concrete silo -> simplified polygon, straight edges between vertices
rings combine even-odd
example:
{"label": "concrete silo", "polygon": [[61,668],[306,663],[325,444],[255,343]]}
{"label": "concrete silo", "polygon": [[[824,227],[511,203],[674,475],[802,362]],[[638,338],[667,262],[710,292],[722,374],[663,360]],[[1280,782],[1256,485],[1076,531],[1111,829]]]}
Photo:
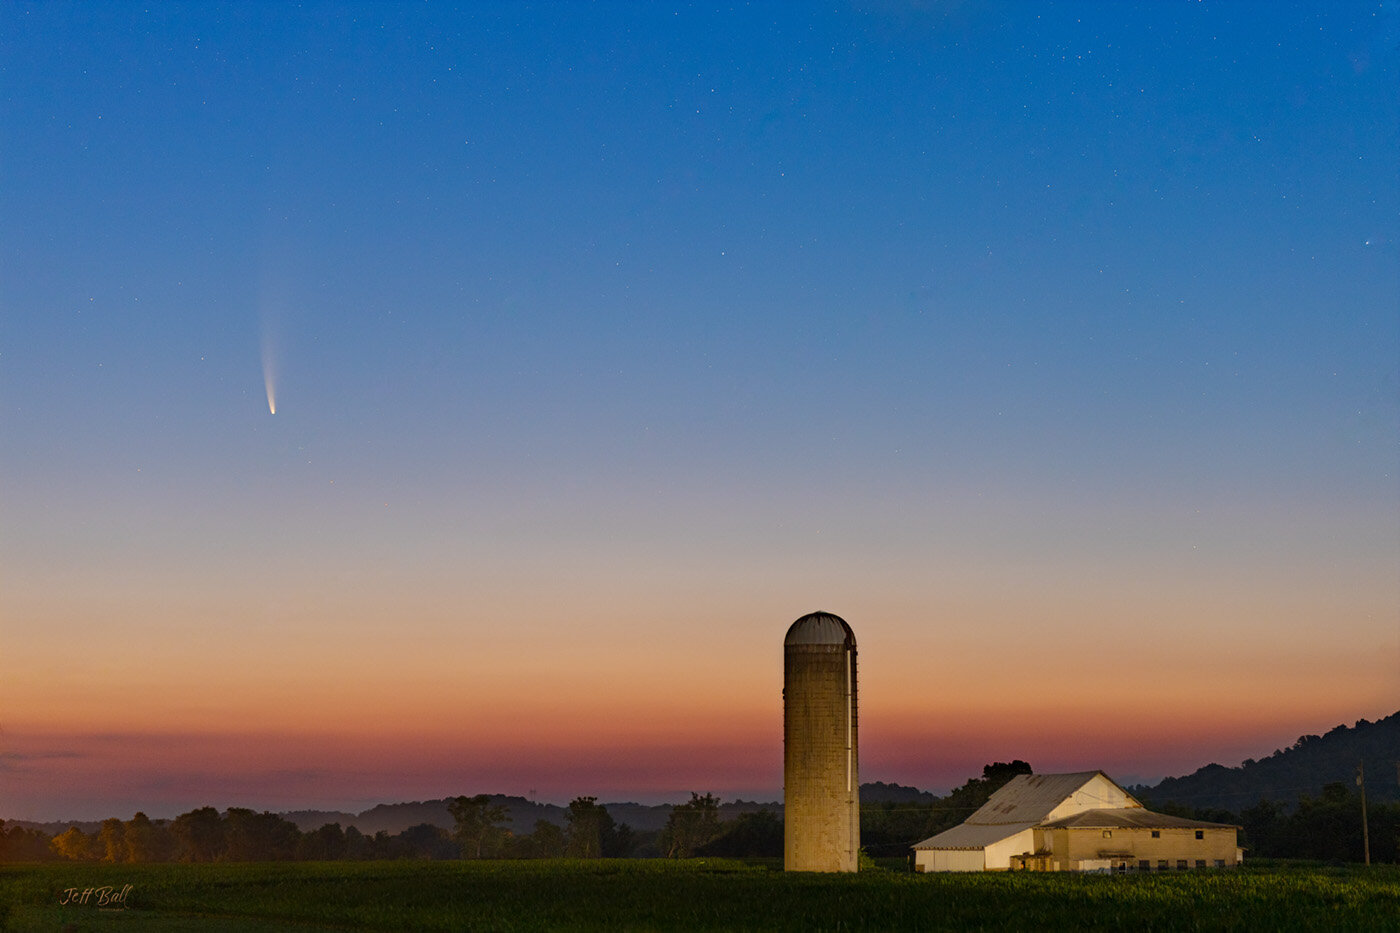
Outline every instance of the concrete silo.
{"label": "concrete silo", "polygon": [[784,641],[784,763],[785,871],[857,871],[859,844],[859,778],[858,773],[856,643],[852,630],[842,618],[821,611],[800,618],[790,626]]}

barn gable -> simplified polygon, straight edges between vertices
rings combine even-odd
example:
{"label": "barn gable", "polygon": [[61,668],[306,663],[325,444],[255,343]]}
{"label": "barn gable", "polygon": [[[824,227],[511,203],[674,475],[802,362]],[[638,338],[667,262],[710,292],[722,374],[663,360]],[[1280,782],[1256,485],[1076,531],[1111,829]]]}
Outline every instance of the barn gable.
{"label": "barn gable", "polygon": [[1036,823],[1056,819],[1089,809],[1106,808],[1139,807],[1143,806],[1100,770],[1060,774],[1018,775],[993,794],[986,803],[968,818],[967,824],[990,825],[1029,822]]}

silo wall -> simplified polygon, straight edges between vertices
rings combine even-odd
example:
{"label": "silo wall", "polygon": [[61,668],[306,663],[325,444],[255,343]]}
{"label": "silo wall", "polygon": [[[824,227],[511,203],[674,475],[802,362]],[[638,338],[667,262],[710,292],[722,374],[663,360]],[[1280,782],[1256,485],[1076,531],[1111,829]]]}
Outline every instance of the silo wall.
{"label": "silo wall", "polygon": [[857,870],[859,838],[858,728],[856,694],[856,651],[852,645],[785,645],[784,700],[784,774],[785,870],[843,872]]}

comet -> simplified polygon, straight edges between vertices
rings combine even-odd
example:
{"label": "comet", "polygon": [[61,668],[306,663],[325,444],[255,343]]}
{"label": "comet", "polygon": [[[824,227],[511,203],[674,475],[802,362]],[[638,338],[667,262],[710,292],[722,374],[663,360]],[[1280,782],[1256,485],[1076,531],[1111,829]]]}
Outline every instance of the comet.
{"label": "comet", "polygon": [[266,395],[270,414],[276,415],[276,361],[275,342],[271,335],[271,329],[265,322],[262,330],[261,351],[262,365]]}

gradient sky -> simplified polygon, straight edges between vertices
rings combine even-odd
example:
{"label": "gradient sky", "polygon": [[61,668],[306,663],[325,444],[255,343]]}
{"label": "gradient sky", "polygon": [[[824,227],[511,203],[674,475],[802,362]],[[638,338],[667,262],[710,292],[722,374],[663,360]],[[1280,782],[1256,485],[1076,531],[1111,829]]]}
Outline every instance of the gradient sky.
{"label": "gradient sky", "polygon": [[475,792],[667,800],[695,791],[775,799],[781,791],[781,638],[792,619],[817,608],[843,615],[860,640],[862,777],[942,790],[1015,756],[1044,771],[1102,768],[1127,781],[1264,756],[1300,735],[1400,709],[1400,11],[1395,3],[891,3],[788,5],[518,4],[23,4],[0,8],[0,817],[170,816],[198,805],[343,808]]}

